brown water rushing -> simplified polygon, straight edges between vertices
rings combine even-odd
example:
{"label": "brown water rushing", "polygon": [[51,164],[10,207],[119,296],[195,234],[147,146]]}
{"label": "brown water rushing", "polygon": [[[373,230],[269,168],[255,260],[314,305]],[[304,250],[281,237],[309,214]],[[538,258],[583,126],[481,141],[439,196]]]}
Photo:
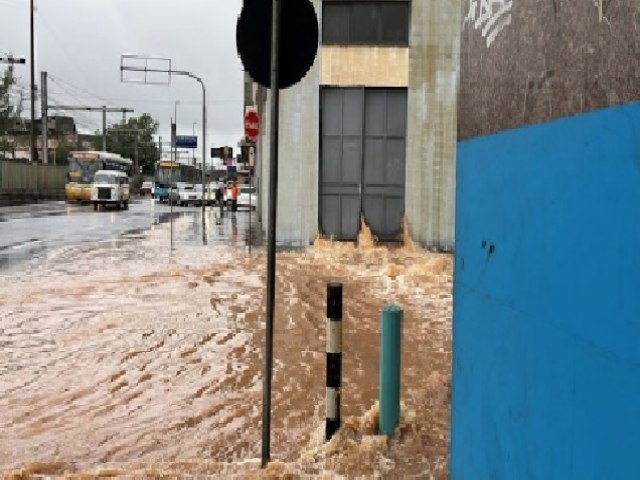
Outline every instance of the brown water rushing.
{"label": "brown water rushing", "polygon": [[[259,469],[264,329],[263,314],[264,254],[223,247],[178,247],[170,258],[166,248],[166,226],[160,226],[140,238],[61,250],[27,273],[4,275],[0,283],[0,471],[21,475],[121,474],[125,476],[210,475],[217,477],[321,476],[446,478],[449,437],[449,383],[451,360],[451,257],[409,249],[388,249],[361,242],[361,247],[319,240],[312,249],[278,254],[271,462],[268,470]],[[397,434],[391,439],[377,435],[378,358],[380,308],[390,302],[404,307],[402,418]],[[331,442],[324,445],[325,303],[326,282],[335,280],[344,282],[343,380],[343,428]]]}

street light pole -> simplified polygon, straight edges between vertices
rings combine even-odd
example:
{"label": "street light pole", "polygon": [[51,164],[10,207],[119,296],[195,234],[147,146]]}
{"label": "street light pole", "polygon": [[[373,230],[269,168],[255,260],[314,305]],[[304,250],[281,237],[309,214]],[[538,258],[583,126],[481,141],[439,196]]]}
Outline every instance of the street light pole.
{"label": "street light pole", "polygon": [[175,130],[175,134],[173,139],[174,158],[174,162],[178,163],[177,150],[177,143],[176,139],[177,135],[177,105],[179,104],[179,100],[175,100],[174,103],[174,114]]}
{"label": "street light pole", "polygon": [[34,50],[34,0],[30,0],[30,88],[31,92],[30,99],[31,103],[30,110],[31,121],[30,128],[30,160],[32,163],[35,159],[36,154],[35,145],[35,94],[35,67],[34,63],[35,59]]}
{"label": "street light pole", "polygon": [[[203,193],[205,187],[204,166],[206,155],[206,88],[202,78],[199,77],[190,72],[170,69],[153,69],[120,65],[121,72],[126,71],[150,73],[166,73],[170,75],[180,75],[189,77],[199,82],[201,86],[203,99],[202,112],[202,183]],[[205,203],[203,200],[202,205],[203,222],[204,222],[205,208]]]}
{"label": "street light pole", "polygon": [[[196,165],[195,160],[195,149],[192,149],[192,159],[194,168],[194,170]],[[197,123],[197,122],[194,121],[192,127],[192,136],[196,137],[195,136],[195,127]]]}
{"label": "street light pole", "polygon": [[[194,171],[195,173],[196,168],[195,149],[192,149],[192,163]],[[195,138],[195,126],[197,123],[198,122],[193,122],[192,130],[192,134]],[[204,192],[203,190],[203,192],[203,203],[205,199]],[[194,190],[195,188],[195,182],[194,184]]]}
{"label": "street light pole", "polygon": [[[206,91],[205,86],[203,82],[199,77],[195,77],[200,83],[202,88],[203,102],[203,109],[202,113],[203,117],[202,122],[203,122],[202,131],[202,184],[203,196],[205,189],[205,169],[206,147]],[[203,197],[202,205],[202,209],[203,225],[204,227],[205,211],[205,203]],[[205,233],[203,228],[203,238]]]}

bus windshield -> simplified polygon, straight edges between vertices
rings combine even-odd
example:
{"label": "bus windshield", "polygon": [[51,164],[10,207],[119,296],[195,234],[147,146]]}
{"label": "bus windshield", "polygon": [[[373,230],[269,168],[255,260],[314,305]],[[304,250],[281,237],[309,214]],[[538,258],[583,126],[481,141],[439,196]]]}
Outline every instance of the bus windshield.
{"label": "bus windshield", "polygon": [[157,186],[162,187],[167,187],[181,180],[180,169],[175,166],[165,166],[167,167],[161,165],[157,168],[155,176],[155,182]]}
{"label": "bus windshield", "polygon": [[131,160],[119,157],[116,155],[104,152],[90,153],[76,152],[70,156],[67,177],[67,181],[82,184],[90,184],[94,179],[95,173],[99,170],[108,170],[121,171],[127,174],[130,178],[133,173]]}
{"label": "bus windshield", "polygon": [[68,181],[85,184],[90,184],[93,180],[94,174],[101,169],[102,165],[94,160],[90,159],[78,159],[73,157],[69,159],[68,177]]}

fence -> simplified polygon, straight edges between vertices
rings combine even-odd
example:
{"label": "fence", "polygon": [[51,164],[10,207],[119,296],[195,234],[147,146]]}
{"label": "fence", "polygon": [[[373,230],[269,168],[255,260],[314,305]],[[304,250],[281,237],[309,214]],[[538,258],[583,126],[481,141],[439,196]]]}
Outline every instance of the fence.
{"label": "fence", "polygon": [[0,195],[7,197],[13,196],[20,197],[27,196],[42,197],[63,195],[64,190],[67,166],[40,165],[14,161],[0,160]]}

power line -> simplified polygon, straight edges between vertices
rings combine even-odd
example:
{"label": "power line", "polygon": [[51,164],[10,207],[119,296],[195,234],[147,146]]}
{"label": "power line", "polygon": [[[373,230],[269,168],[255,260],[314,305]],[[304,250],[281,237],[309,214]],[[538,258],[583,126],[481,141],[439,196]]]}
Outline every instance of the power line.
{"label": "power line", "polygon": [[94,97],[99,99],[104,102],[108,104],[109,100],[102,97],[82,87],[80,87],[68,81],[61,78],[50,73],[49,78],[56,83],[61,86],[60,83],[66,84],[68,86],[86,94],[88,96],[93,98]]}
{"label": "power line", "polygon": [[39,16],[40,20],[42,24],[45,28],[51,35],[54,39],[56,43],[60,46],[61,50],[64,50],[65,55],[64,56],[75,69],[83,76],[86,81],[90,84],[91,82],[76,62],[75,63],[74,57],[67,49],[65,45],[60,40],[52,28],[48,24],[43,16]]}
{"label": "power line", "polygon": [[77,96],[73,93],[63,86],[59,84],[57,85],[65,92],[67,96],[72,98],[81,104],[85,102],[86,101]]}

